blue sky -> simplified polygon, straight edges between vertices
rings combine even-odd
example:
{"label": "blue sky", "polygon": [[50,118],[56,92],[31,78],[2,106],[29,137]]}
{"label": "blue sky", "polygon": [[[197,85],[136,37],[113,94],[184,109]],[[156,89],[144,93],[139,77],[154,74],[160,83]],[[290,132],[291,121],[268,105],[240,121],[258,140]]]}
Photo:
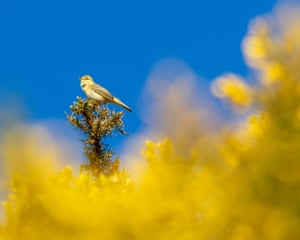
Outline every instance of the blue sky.
{"label": "blue sky", "polygon": [[147,77],[156,63],[162,59],[170,57],[175,57],[183,60],[199,75],[205,77],[208,81],[225,72],[231,71],[242,75],[247,73],[240,48],[241,40],[246,34],[249,21],[254,17],[263,13],[270,12],[276,1],[272,0],[263,0],[240,1],[234,0],[220,1],[181,0],[123,1],[75,1],[52,0],[48,1],[22,1],[13,0],[0,2],[0,66],[1,82],[0,97],[3,101],[11,95],[19,95],[28,112],[28,118],[33,121],[47,119],[65,119],[64,113],[77,96],[84,96],[80,89],[78,77],[84,74],[90,74],[100,83],[121,99],[133,109],[132,113],[126,113],[124,120],[126,125],[126,130],[134,134],[141,126],[141,122],[138,112],[138,102]]}

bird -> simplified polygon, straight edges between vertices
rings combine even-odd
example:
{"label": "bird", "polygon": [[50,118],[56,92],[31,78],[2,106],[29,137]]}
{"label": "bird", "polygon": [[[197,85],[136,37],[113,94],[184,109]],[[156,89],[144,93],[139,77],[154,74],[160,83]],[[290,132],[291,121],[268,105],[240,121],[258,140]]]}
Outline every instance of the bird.
{"label": "bird", "polygon": [[92,76],[88,75],[84,75],[78,79],[80,79],[80,84],[81,88],[87,97],[94,100],[100,104],[111,103],[118,105],[130,112],[133,110],[125,104],[119,99],[115,97],[106,89],[98,84],[94,82]]}

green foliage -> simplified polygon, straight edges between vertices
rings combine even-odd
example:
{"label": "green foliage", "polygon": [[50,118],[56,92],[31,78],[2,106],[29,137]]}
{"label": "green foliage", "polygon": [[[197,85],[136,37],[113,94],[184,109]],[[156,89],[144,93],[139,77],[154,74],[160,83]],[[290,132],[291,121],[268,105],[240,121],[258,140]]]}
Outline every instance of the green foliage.
{"label": "green foliage", "polygon": [[104,142],[105,138],[115,135],[117,133],[124,135],[128,135],[124,130],[124,125],[122,119],[124,113],[122,111],[118,112],[111,111],[105,106],[101,106],[92,100],[85,100],[78,96],[77,99],[70,107],[72,115],[66,114],[69,123],[82,133],[84,137],[82,140],[84,144],[84,153],[87,158],[88,162],[81,164],[80,168],[98,178],[99,174],[110,175],[119,170],[120,161],[119,158],[113,158],[114,153],[110,147]]}

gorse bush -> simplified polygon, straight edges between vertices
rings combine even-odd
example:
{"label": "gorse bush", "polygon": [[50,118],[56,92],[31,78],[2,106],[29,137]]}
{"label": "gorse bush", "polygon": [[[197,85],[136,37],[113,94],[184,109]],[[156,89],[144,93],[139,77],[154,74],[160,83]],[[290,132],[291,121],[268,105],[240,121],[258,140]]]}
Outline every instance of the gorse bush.
{"label": "gorse bush", "polygon": [[[251,86],[240,76],[230,73],[216,79],[212,84],[212,91],[214,95],[229,103],[233,110],[238,112],[240,118],[233,123],[214,126],[203,131],[201,129],[210,123],[199,124],[196,120],[195,112],[187,108],[180,108],[180,115],[172,120],[174,125],[173,132],[157,143],[147,139],[140,161],[146,160],[147,166],[137,169],[138,175],[134,180],[126,172],[115,166],[109,150],[104,147],[100,152],[109,155],[103,163],[100,157],[95,160],[88,155],[95,150],[93,146],[100,136],[111,135],[113,131],[103,132],[95,122],[86,123],[77,118],[78,114],[97,114],[98,124],[103,124],[103,117],[111,119],[110,129],[123,129],[122,114],[117,113],[110,115],[108,109],[96,110],[93,105],[87,105],[88,113],[76,106],[71,107],[75,115],[69,116],[69,120],[83,131],[86,137],[83,141],[88,162],[80,173],[75,174],[73,169],[67,166],[58,171],[54,164],[62,156],[56,153],[58,146],[50,140],[46,151],[40,151],[38,143],[47,135],[43,131],[36,134],[22,134],[12,131],[3,138],[2,157],[11,177],[11,187],[8,199],[4,202],[5,220],[0,230],[1,238],[9,240],[72,239],[82,240],[101,239],[220,239],[240,240],[245,239],[295,240],[300,239],[300,104],[300,75],[299,71],[300,55],[300,25],[299,10],[290,8],[283,10],[274,17],[270,16],[254,20],[242,45],[246,62],[253,70],[258,81]],[[170,96],[169,103],[181,98],[182,87],[173,83],[171,93],[167,92],[163,97]],[[167,112],[160,112],[162,121],[169,122],[172,114]],[[99,136],[90,136],[91,128],[95,128]],[[97,169],[96,174],[90,174],[91,169]],[[83,100],[79,99],[79,104],[87,104]],[[19,140],[25,142],[20,147]]]}
{"label": "gorse bush", "polygon": [[86,137],[82,140],[84,144],[84,152],[89,162],[81,164],[81,169],[97,177],[101,174],[110,175],[119,170],[120,159],[112,159],[114,153],[104,141],[108,137],[114,135],[116,131],[124,135],[127,135],[123,129],[123,122],[122,120],[123,112],[110,112],[107,107],[101,107],[92,100],[84,100],[78,96],[76,103],[75,101],[70,107],[72,114],[68,114],[66,115],[69,122],[75,129],[80,131]]}

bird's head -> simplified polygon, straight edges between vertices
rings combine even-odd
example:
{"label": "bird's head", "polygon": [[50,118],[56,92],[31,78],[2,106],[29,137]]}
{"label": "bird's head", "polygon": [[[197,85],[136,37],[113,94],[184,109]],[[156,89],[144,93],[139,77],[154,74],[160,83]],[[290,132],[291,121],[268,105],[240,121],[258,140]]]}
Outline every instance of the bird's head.
{"label": "bird's head", "polygon": [[89,75],[84,75],[78,79],[80,79],[80,81],[93,81],[93,78]]}

